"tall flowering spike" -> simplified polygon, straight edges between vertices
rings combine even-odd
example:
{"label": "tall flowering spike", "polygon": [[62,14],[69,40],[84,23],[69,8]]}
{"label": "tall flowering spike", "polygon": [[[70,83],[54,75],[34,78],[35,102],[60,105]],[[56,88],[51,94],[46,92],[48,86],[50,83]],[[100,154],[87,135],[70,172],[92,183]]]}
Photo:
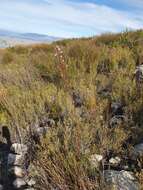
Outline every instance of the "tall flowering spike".
{"label": "tall flowering spike", "polygon": [[57,66],[59,71],[62,78],[62,79],[66,80],[66,65],[64,53],[62,49],[59,45],[56,45],[55,50],[55,58],[57,59],[57,63],[58,65]]}

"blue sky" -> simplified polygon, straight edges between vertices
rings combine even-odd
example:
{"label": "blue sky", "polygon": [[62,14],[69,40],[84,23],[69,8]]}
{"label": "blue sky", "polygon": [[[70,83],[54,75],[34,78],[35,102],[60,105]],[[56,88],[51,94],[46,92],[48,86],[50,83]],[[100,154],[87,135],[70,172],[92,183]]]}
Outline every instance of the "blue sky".
{"label": "blue sky", "polygon": [[21,32],[27,32],[34,33],[47,34],[52,36],[63,37],[74,37],[91,36],[103,33],[110,32],[116,32],[123,31],[127,29],[138,29],[143,28],[143,0],[0,0],[0,28],[2,29]]}

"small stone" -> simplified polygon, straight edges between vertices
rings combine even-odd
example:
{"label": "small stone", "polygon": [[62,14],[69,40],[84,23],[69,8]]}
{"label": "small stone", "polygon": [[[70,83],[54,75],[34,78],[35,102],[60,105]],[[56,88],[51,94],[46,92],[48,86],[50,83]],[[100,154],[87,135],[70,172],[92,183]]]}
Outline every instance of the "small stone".
{"label": "small stone", "polygon": [[3,187],[0,183],[0,190],[3,190]]}
{"label": "small stone", "polygon": [[129,170],[129,166],[128,165],[124,165],[126,166],[123,166],[124,171],[125,170]]}
{"label": "small stone", "polygon": [[22,179],[21,178],[17,178],[13,183],[13,186],[17,189],[21,188],[25,186],[26,186],[26,182]]}
{"label": "small stone", "polygon": [[126,122],[126,120],[125,116],[121,115],[117,116],[119,115],[117,115],[113,116],[110,120],[110,125],[111,127],[115,127],[122,124],[125,120]]}
{"label": "small stone", "polygon": [[98,167],[100,162],[103,160],[103,156],[102,155],[94,154],[95,155],[91,155],[90,159],[89,159],[92,166],[94,167]]}
{"label": "small stone", "polygon": [[140,76],[141,78],[143,74],[143,64],[142,64],[138,66],[137,66],[134,74],[138,75],[136,77]]}
{"label": "small stone", "polygon": [[23,177],[25,173],[23,169],[17,166],[15,166],[10,169],[9,170],[10,173],[15,176],[21,178]]}
{"label": "small stone", "polygon": [[119,102],[113,102],[111,105],[112,114],[115,115],[123,115],[123,107],[121,103]]}
{"label": "small stone", "polygon": [[111,158],[109,161],[110,164],[116,166],[120,164],[121,160],[119,157],[114,157],[116,158]]}
{"label": "small stone", "polygon": [[13,143],[15,144],[12,144],[11,149],[11,151],[15,153],[16,154],[26,154],[28,150],[28,147],[26,145],[17,143]]}
{"label": "small stone", "polygon": [[136,156],[143,156],[143,143],[139,144],[134,146],[134,150],[133,154]]}
{"label": "small stone", "polygon": [[15,154],[10,153],[9,155],[8,153],[8,165],[22,165],[22,164],[23,158],[24,160],[22,153],[21,155]]}

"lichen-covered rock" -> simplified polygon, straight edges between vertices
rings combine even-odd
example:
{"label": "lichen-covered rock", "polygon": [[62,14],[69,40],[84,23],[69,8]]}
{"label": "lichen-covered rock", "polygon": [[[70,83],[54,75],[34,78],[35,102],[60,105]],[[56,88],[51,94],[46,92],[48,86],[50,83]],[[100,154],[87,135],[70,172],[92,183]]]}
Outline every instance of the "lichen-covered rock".
{"label": "lichen-covered rock", "polygon": [[132,172],[128,172],[123,170],[121,171],[110,170],[106,170],[105,172],[104,170],[104,175],[106,183],[109,185],[113,186],[115,190],[139,190],[139,185],[137,180],[134,176]]}
{"label": "lichen-covered rock", "polygon": [[13,143],[15,144],[12,144],[11,148],[9,149],[16,154],[26,154],[28,150],[28,147],[26,145],[17,143]]}

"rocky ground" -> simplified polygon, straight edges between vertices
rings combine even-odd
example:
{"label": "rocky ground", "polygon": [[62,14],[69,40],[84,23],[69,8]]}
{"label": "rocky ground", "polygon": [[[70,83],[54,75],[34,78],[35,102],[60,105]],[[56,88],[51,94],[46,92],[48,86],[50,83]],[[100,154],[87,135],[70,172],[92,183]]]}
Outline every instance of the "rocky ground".
{"label": "rocky ground", "polygon": [[[16,142],[11,142],[5,133],[8,133],[6,126],[3,126],[3,135],[7,143],[2,143],[1,141],[0,148],[0,154],[1,158],[0,167],[1,174],[0,179],[0,190],[35,190],[36,180],[33,178],[31,178],[30,171],[30,154],[32,154],[31,149],[32,144],[30,143],[23,144]],[[142,166],[137,165],[139,161],[143,155],[143,140],[140,144],[136,144],[131,151],[130,155],[124,157],[120,156],[113,155],[109,153],[109,155],[104,155],[94,154],[89,157],[89,160],[91,164],[92,168],[102,168],[101,170],[105,184],[110,187],[111,186],[118,190],[139,190],[139,183],[133,171],[138,170],[142,170]],[[40,139],[48,132],[49,127],[55,124],[54,120],[45,118],[36,128],[34,133],[33,144],[37,140],[36,142],[40,143]],[[110,123],[111,127],[116,127],[117,124],[123,116],[121,104],[117,103],[113,103],[112,106],[113,113],[114,113]],[[80,107],[82,100],[74,94],[74,99],[76,107]],[[27,140],[31,143],[31,135]],[[116,118],[116,123],[112,120]]]}

